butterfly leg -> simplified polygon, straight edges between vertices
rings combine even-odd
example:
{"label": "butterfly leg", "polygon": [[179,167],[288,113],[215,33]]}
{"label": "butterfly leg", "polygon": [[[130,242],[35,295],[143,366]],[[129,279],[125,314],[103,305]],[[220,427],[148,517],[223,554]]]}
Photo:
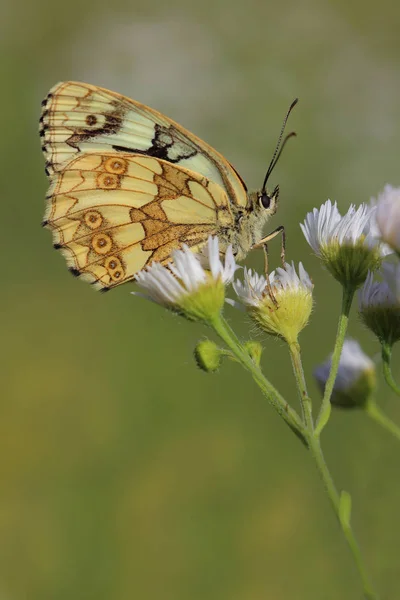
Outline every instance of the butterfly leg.
{"label": "butterfly leg", "polygon": [[268,294],[276,308],[278,308],[278,303],[272,289],[269,276],[269,263],[268,248],[267,244],[263,244],[262,249],[263,247],[264,255],[265,273],[266,283]]}
{"label": "butterfly leg", "polygon": [[268,294],[274,304],[278,309],[278,303],[273,292],[268,273],[269,267],[268,246],[268,242],[277,236],[277,235],[282,234],[281,241],[281,259],[283,267],[285,269],[286,246],[286,236],[284,226],[280,226],[264,238],[259,242],[253,246],[253,249],[262,248],[264,252],[265,268],[265,274],[267,285]]}
{"label": "butterfly leg", "polygon": [[281,240],[281,259],[283,267],[285,269],[286,255],[286,235],[285,231],[284,226],[280,226],[264,238],[255,244],[251,249],[257,249],[267,247],[267,243],[278,235],[280,234],[282,235]]}

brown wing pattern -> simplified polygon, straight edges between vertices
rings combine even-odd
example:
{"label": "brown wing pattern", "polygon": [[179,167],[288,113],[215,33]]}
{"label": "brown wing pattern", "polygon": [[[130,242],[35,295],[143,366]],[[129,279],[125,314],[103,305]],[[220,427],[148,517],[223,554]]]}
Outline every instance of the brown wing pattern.
{"label": "brown wing pattern", "polygon": [[99,289],[106,290],[133,279],[137,272],[154,261],[166,263],[170,260],[172,251],[185,243],[197,250],[203,246],[209,235],[218,233],[222,227],[233,227],[233,221],[227,196],[223,188],[202,176],[158,158],[132,154],[96,152],[88,154],[82,154],[65,165],[63,169],[53,175],[49,192],[44,224],[53,231],[54,245],[63,253],[72,272],[93,284]]}
{"label": "brown wing pattern", "polygon": [[151,156],[183,167],[200,174],[224,188],[230,202],[234,205],[246,206],[247,202],[246,186],[226,159],[210,146],[167,117],[144,105],[114,92],[84,83],[74,82],[63,82],[53,87],[43,103],[40,125],[40,135],[42,139],[42,147],[46,160],[46,172],[51,177],[54,172],[64,171],[66,163],[80,154],[98,152],[129,152]]}

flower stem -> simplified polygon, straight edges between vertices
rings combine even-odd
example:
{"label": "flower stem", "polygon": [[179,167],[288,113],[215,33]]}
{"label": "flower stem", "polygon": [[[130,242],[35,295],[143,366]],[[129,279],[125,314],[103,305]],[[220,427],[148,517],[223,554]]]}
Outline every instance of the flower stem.
{"label": "flower stem", "polygon": [[224,342],[241,364],[252,374],[253,378],[276,411],[303,442],[306,444],[306,438],[304,426],[299,416],[294,409],[290,407],[284,399],[269,381],[266,379],[261,370],[242,346],[238,339],[222,315],[219,315],[210,322],[210,325]]}
{"label": "flower stem", "polygon": [[294,373],[296,380],[303,415],[303,419],[306,424],[307,429],[312,433],[314,426],[312,415],[312,408],[311,399],[309,398],[301,358],[300,346],[298,342],[289,344],[289,349]]}
{"label": "flower stem", "polygon": [[382,411],[373,398],[369,398],[366,403],[364,409],[365,411],[371,418],[385,429],[391,433],[400,441],[400,427],[397,425]]}
{"label": "flower stem", "polygon": [[[359,547],[351,527],[349,514],[345,519],[342,515],[342,510],[341,497],[337,491],[330,473],[324,459],[319,439],[316,434],[309,434],[309,448],[312,454],[334,510],[348,545],[352,554],[363,584],[364,596],[366,600],[378,600],[378,596],[374,592],[365,566],[362,557]],[[349,498],[348,494],[345,495]]]}
{"label": "flower stem", "polygon": [[400,396],[400,388],[395,381],[392,374],[391,364],[392,352],[392,346],[386,342],[382,342],[382,357],[383,371],[386,382],[395,393]]}
{"label": "flower stem", "polygon": [[[352,554],[363,584],[365,598],[369,600],[377,600],[377,597],[373,591],[368,576],[361,554],[360,550],[350,524],[350,511],[351,497],[345,492],[340,496],[336,489],[331,475],[325,461],[320,444],[319,434],[313,431],[313,425],[311,400],[308,396],[307,390],[301,358],[300,347],[298,343],[294,343],[289,345],[290,352],[306,426],[308,437],[308,447],[313,457],[339,522],[348,545]],[[344,506],[346,501],[347,508]]]}
{"label": "flower stem", "polygon": [[316,435],[319,436],[329,419],[331,409],[331,405],[330,401],[338,369],[348,324],[350,310],[356,289],[343,286],[342,304],[341,313],[339,317],[338,326],[334,350],[332,356],[331,369],[325,387],[324,394],[316,425]]}

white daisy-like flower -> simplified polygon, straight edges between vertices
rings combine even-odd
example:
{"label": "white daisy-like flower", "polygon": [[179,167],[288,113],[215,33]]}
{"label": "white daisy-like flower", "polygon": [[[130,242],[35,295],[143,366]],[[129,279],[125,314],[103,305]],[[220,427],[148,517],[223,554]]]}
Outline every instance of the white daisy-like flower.
{"label": "white daisy-like flower", "polygon": [[361,311],[373,307],[391,307],[400,306],[400,264],[388,263],[383,263],[382,268],[376,273],[382,277],[381,281],[376,280],[373,274],[369,273],[364,286],[358,291],[359,305]]}
{"label": "white daisy-like flower", "polygon": [[[280,267],[269,274],[269,281],[274,294],[276,296],[285,290],[290,290],[297,291],[301,289],[312,291],[313,285],[309,276],[300,261],[299,266],[299,275],[297,275],[294,265],[286,264],[284,269]],[[233,284],[234,290],[242,303],[249,306],[256,306],[263,301],[267,292],[267,282],[266,277],[246,268],[244,268],[244,281],[236,280]]]}
{"label": "white daisy-like flower", "polygon": [[285,265],[285,269],[279,267],[269,275],[270,290],[266,277],[245,268],[243,281],[237,280],[232,284],[239,301],[227,300],[231,304],[237,306],[244,305],[249,314],[264,331],[272,335],[282,338],[289,343],[295,342],[300,332],[307,324],[312,308],[313,301],[312,296],[313,285],[309,276],[300,262],[297,275],[294,263]]}
{"label": "white daisy-like flower", "polygon": [[320,209],[314,208],[312,212],[308,213],[304,222],[300,226],[307,241],[314,251],[322,260],[334,277],[344,285],[357,287],[363,283],[369,270],[375,270],[379,266],[381,257],[385,254],[381,247],[380,240],[376,238],[373,224],[376,207],[362,204],[357,208],[352,204],[343,217],[339,211],[336,204],[329,200],[322,205]]}
{"label": "white daisy-like flower", "polygon": [[226,249],[225,262],[220,259],[218,238],[210,236],[202,257],[201,257],[184,244],[182,250],[175,250],[172,254],[173,261],[165,267],[157,262],[136,274],[136,280],[139,286],[145,290],[145,297],[167,308],[183,314],[191,319],[208,321],[212,316],[219,313],[224,303],[224,288],[233,278],[237,266],[230,246]]}
{"label": "white daisy-like flower", "polygon": [[360,316],[364,322],[377,336],[382,341],[392,344],[400,340],[400,264],[388,263],[384,263],[378,274],[382,280],[375,279],[373,274],[369,273],[366,281],[364,285],[360,290],[358,295]]}
{"label": "white daisy-like flower", "polygon": [[[345,407],[363,406],[373,390],[376,386],[376,370],[374,362],[363,352],[358,342],[348,338],[344,342],[338,370],[331,399],[332,404]],[[315,378],[323,393],[330,372],[332,363],[332,355],[330,355],[325,362],[315,368],[314,373]]]}
{"label": "white daisy-like flower", "polygon": [[400,187],[396,188],[390,185],[386,185],[382,193],[378,195],[377,200],[372,199],[372,205],[376,204],[376,221],[381,239],[400,255]]}

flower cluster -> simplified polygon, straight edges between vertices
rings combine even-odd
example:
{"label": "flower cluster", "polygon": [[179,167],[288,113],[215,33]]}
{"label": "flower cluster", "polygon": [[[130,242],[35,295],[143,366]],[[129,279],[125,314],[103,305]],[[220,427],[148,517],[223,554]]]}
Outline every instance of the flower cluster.
{"label": "flower cluster", "polygon": [[[231,247],[226,248],[225,263],[221,262],[218,239],[210,237],[202,254],[196,254],[187,247],[173,252],[173,261],[165,267],[156,263],[136,275],[137,282],[146,292],[145,297],[192,320],[200,320],[210,323],[220,314],[225,300],[225,286],[232,281],[235,271],[239,268],[235,261]],[[279,268],[268,276],[263,276],[244,268],[244,282],[238,280],[232,284],[239,301],[228,299],[227,302],[237,307],[244,306],[255,321],[267,333],[281,337],[290,343],[296,340],[299,333],[307,323],[312,307],[312,283],[301,262],[298,276],[294,265],[286,264],[284,269]]]}

